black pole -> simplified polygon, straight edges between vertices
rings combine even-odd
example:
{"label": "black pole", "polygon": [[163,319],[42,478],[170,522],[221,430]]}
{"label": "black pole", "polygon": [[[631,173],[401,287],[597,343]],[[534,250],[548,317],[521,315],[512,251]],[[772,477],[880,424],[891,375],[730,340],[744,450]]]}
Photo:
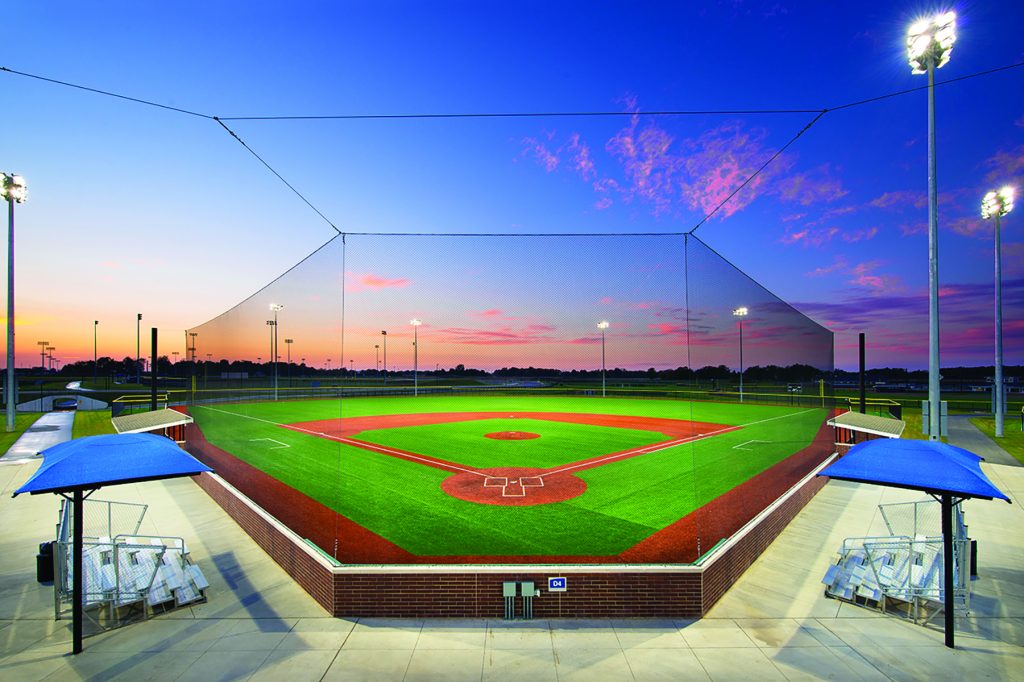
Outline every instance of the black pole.
{"label": "black pole", "polygon": [[157,410],[157,392],[158,374],[157,370],[158,360],[158,332],[156,327],[151,328],[151,351],[152,355],[151,366],[151,411]]}
{"label": "black pole", "polygon": [[73,493],[73,587],[72,622],[73,628],[73,654],[80,654],[83,649],[82,643],[83,599],[82,591],[83,581],[83,525],[84,521],[83,506],[83,492],[79,490]]}
{"label": "black pole", "polygon": [[954,648],[954,632],[955,628],[954,609],[953,541],[952,518],[953,511],[952,495],[948,493],[943,493],[941,501],[942,527],[943,538],[944,592],[945,647]]}
{"label": "black pole", "polygon": [[859,410],[862,414],[866,413],[866,382],[865,351],[865,333],[859,333]]}

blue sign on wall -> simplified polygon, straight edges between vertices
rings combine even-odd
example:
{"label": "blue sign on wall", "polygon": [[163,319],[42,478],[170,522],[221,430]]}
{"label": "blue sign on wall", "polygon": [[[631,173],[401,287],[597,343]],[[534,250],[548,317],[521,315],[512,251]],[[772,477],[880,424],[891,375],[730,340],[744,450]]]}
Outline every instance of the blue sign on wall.
{"label": "blue sign on wall", "polygon": [[548,592],[563,592],[567,591],[567,579],[564,577],[548,577]]}

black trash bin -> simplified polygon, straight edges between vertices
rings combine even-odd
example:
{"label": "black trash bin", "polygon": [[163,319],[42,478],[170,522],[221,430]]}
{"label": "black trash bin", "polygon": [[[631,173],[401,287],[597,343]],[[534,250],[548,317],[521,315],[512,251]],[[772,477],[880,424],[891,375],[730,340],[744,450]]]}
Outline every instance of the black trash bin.
{"label": "black trash bin", "polygon": [[39,545],[40,550],[36,557],[37,582],[43,583],[46,582],[52,582],[54,578],[53,542],[46,542]]}

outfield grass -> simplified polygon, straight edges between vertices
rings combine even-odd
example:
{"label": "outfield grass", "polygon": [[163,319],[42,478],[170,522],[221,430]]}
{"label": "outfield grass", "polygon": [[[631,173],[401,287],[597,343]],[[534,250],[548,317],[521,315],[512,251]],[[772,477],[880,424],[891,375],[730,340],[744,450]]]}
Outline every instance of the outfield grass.
{"label": "outfield grass", "polygon": [[[192,413],[209,441],[416,555],[615,555],[810,444],[828,414],[825,409],[637,399],[554,397],[424,397],[416,398],[372,398],[197,406]],[[589,489],[577,498],[552,504],[513,507],[478,504],[450,497],[440,487],[449,472],[285,428],[279,424],[354,416],[461,411],[571,412],[671,418],[740,426],[744,428],[579,472]],[[476,467],[511,466],[548,467],[667,439],[656,432],[553,422],[499,419],[368,431],[355,437]],[[498,441],[482,437],[484,433],[503,430],[541,432],[540,440]]]}
{"label": "outfield grass", "polygon": [[15,428],[12,432],[0,431],[0,455],[5,454],[19,437],[43,414],[39,412],[21,412],[15,414]]}
{"label": "outfield grass", "polygon": [[1019,416],[1008,415],[1004,420],[1004,438],[995,438],[995,417],[981,417],[971,418],[970,422],[977,427],[1007,452],[1024,465],[1024,433],[1021,429],[1021,424]]}
{"label": "outfield grass", "polygon": [[72,432],[72,438],[77,438],[94,435],[111,434],[116,433],[111,421],[110,412],[106,410],[78,410],[75,414]]}

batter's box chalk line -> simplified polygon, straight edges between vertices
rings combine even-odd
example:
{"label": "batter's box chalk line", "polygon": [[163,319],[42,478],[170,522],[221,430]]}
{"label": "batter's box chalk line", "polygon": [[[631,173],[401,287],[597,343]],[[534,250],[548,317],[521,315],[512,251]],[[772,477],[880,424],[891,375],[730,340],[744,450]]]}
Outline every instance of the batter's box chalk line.
{"label": "batter's box chalk line", "polygon": [[526,489],[532,487],[544,487],[543,477],[539,476],[524,476],[519,478],[497,477],[486,477],[484,481],[484,487],[500,487],[502,490],[502,497],[526,497],[527,491]]}

